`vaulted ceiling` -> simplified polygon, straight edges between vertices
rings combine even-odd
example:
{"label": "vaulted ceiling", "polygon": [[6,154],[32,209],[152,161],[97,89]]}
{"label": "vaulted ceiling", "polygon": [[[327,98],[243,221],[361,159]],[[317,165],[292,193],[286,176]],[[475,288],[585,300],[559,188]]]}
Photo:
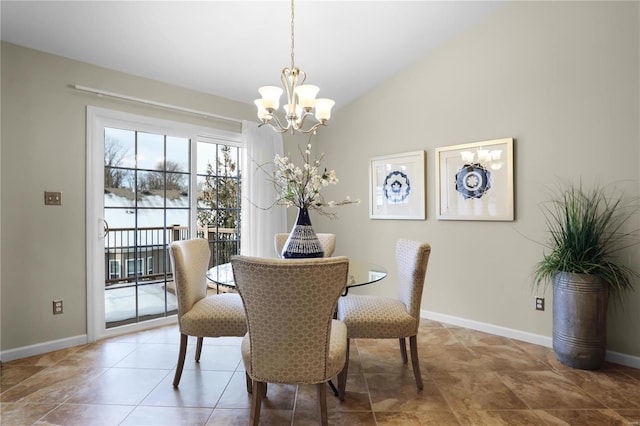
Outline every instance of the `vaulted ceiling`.
{"label": "vaulted ceiling", "polygon": [[[258,97],[257,88],[264,85],[279,85],[280,70],[290,65],[290,2],[281,0],[257,1],[4,1],[0,2],[1,36],[4,41],[124,72],[248,103]],[[334,98],[338,109],[374,87],[504,5],[505,1],[322,1],[300,0],[295,4],[295,64],[309,75],[306,81],[322,88],[318,96]]]}

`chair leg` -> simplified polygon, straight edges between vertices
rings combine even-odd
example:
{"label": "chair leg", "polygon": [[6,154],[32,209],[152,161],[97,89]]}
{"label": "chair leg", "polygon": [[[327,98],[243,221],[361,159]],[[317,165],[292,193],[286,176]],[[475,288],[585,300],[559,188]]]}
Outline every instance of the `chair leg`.
{"label": "chair leg", "polygon": [[402,358],[403,363],[406,364],[408,361],[406,347],[406,340],[403,336],[402,338],[399,338],[400,350]]}
{"label": "chair leg", "polygon": [[338,395],[340,401],[344,401],[346,392],[346,383],[348,374],[348,370],[350,349],[350,339],[347,339],[346,354],[345,364],[342,370],[338,375]]}
{"label": "chair leg", "polygon": [[415,335],[410,337],[410,349],[411,353],[412,365],[416,382],[417,387],[418,391],[423,389],[423,384],[421,375],[420,370],[418,355],[417,346],[417,336]]}
{"label": "chair leg", "polygon": [[185,334],[181,334],[180,339],[180,345],[178,362],[176,367],[176,371],[173,382],[173,387],[178,387],[181,377],[184,365],[186,354],[187,346],[187,342],[188,336]]}
{"label": "chair leg", "polygon": [[316,383],[317,394],[319,405],[321,425],[326,426],[328,425],[327,407],[326,396],[326,387],[327,387],[326,383]]}
{"label": "chair leg", "polygon": [[250,416],[250,424],[253,426],[259,426],[259,420],[262,400],[266,391],[266,383],[253,380],[253,391],[252,404]]}
{"label": "chair leg", "polygon": [[195,361],[198,362],[199,362],[201,355],[202,348],[203,342],[203,337],[198,337],[197,340],[197,344],[195,356]]}
{"label": "chair leg", "polygon": [[252,389],[253,385],[252,380],[248,374],[248,373],[245,372],[246,383],[247,391],[250,395],[252,393]]}

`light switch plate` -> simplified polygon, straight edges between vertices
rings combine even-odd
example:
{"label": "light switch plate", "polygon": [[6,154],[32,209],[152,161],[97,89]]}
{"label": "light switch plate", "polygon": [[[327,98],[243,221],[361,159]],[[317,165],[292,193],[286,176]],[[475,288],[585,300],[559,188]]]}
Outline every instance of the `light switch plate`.
{"label": "light switch plate", "polygon": [[51,192],[45,191],[44,195],[44,199],[45,205],[49,205],[60,206],[61,204],[61,192]]}

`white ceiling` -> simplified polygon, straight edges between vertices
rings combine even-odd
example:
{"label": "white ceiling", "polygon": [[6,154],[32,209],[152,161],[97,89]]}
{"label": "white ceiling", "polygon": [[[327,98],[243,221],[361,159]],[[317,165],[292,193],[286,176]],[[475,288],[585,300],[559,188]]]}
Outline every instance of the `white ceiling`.
{"label": "white ceiling", "polygon": [[[279,77],[282,68],[290,66],[290,2],[284,0],[254,1],[13,1],[1,0],[1,40],[116,70],[161,81],[247,103],[258,97],[257,88],[263,85],[280,85]],[[336,99],[336,110],[353,100],[502,6],[505,2],[473,1],[323,1],[298,0],[295,5],[295,65],[308,73],[307,81],[322,88],[318,96]]]}

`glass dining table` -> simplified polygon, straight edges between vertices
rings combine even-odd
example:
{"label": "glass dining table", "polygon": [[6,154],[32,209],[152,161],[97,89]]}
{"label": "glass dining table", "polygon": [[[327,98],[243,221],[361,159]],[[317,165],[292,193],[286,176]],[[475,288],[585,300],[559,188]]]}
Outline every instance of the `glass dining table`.
{"label": "glass dining table", "polygon": [[[371,284],[381,280],[386,277],[388,273],[385,267],[373,263],[357,260],[349,259],[349,265],[347,281],[343,296],[347,294],[350,288]],[[220,287],[235,288],[235,285],[231,263],[225,263],[210,268],[207,272],[208,287],[215,290],[220,294]]]}

